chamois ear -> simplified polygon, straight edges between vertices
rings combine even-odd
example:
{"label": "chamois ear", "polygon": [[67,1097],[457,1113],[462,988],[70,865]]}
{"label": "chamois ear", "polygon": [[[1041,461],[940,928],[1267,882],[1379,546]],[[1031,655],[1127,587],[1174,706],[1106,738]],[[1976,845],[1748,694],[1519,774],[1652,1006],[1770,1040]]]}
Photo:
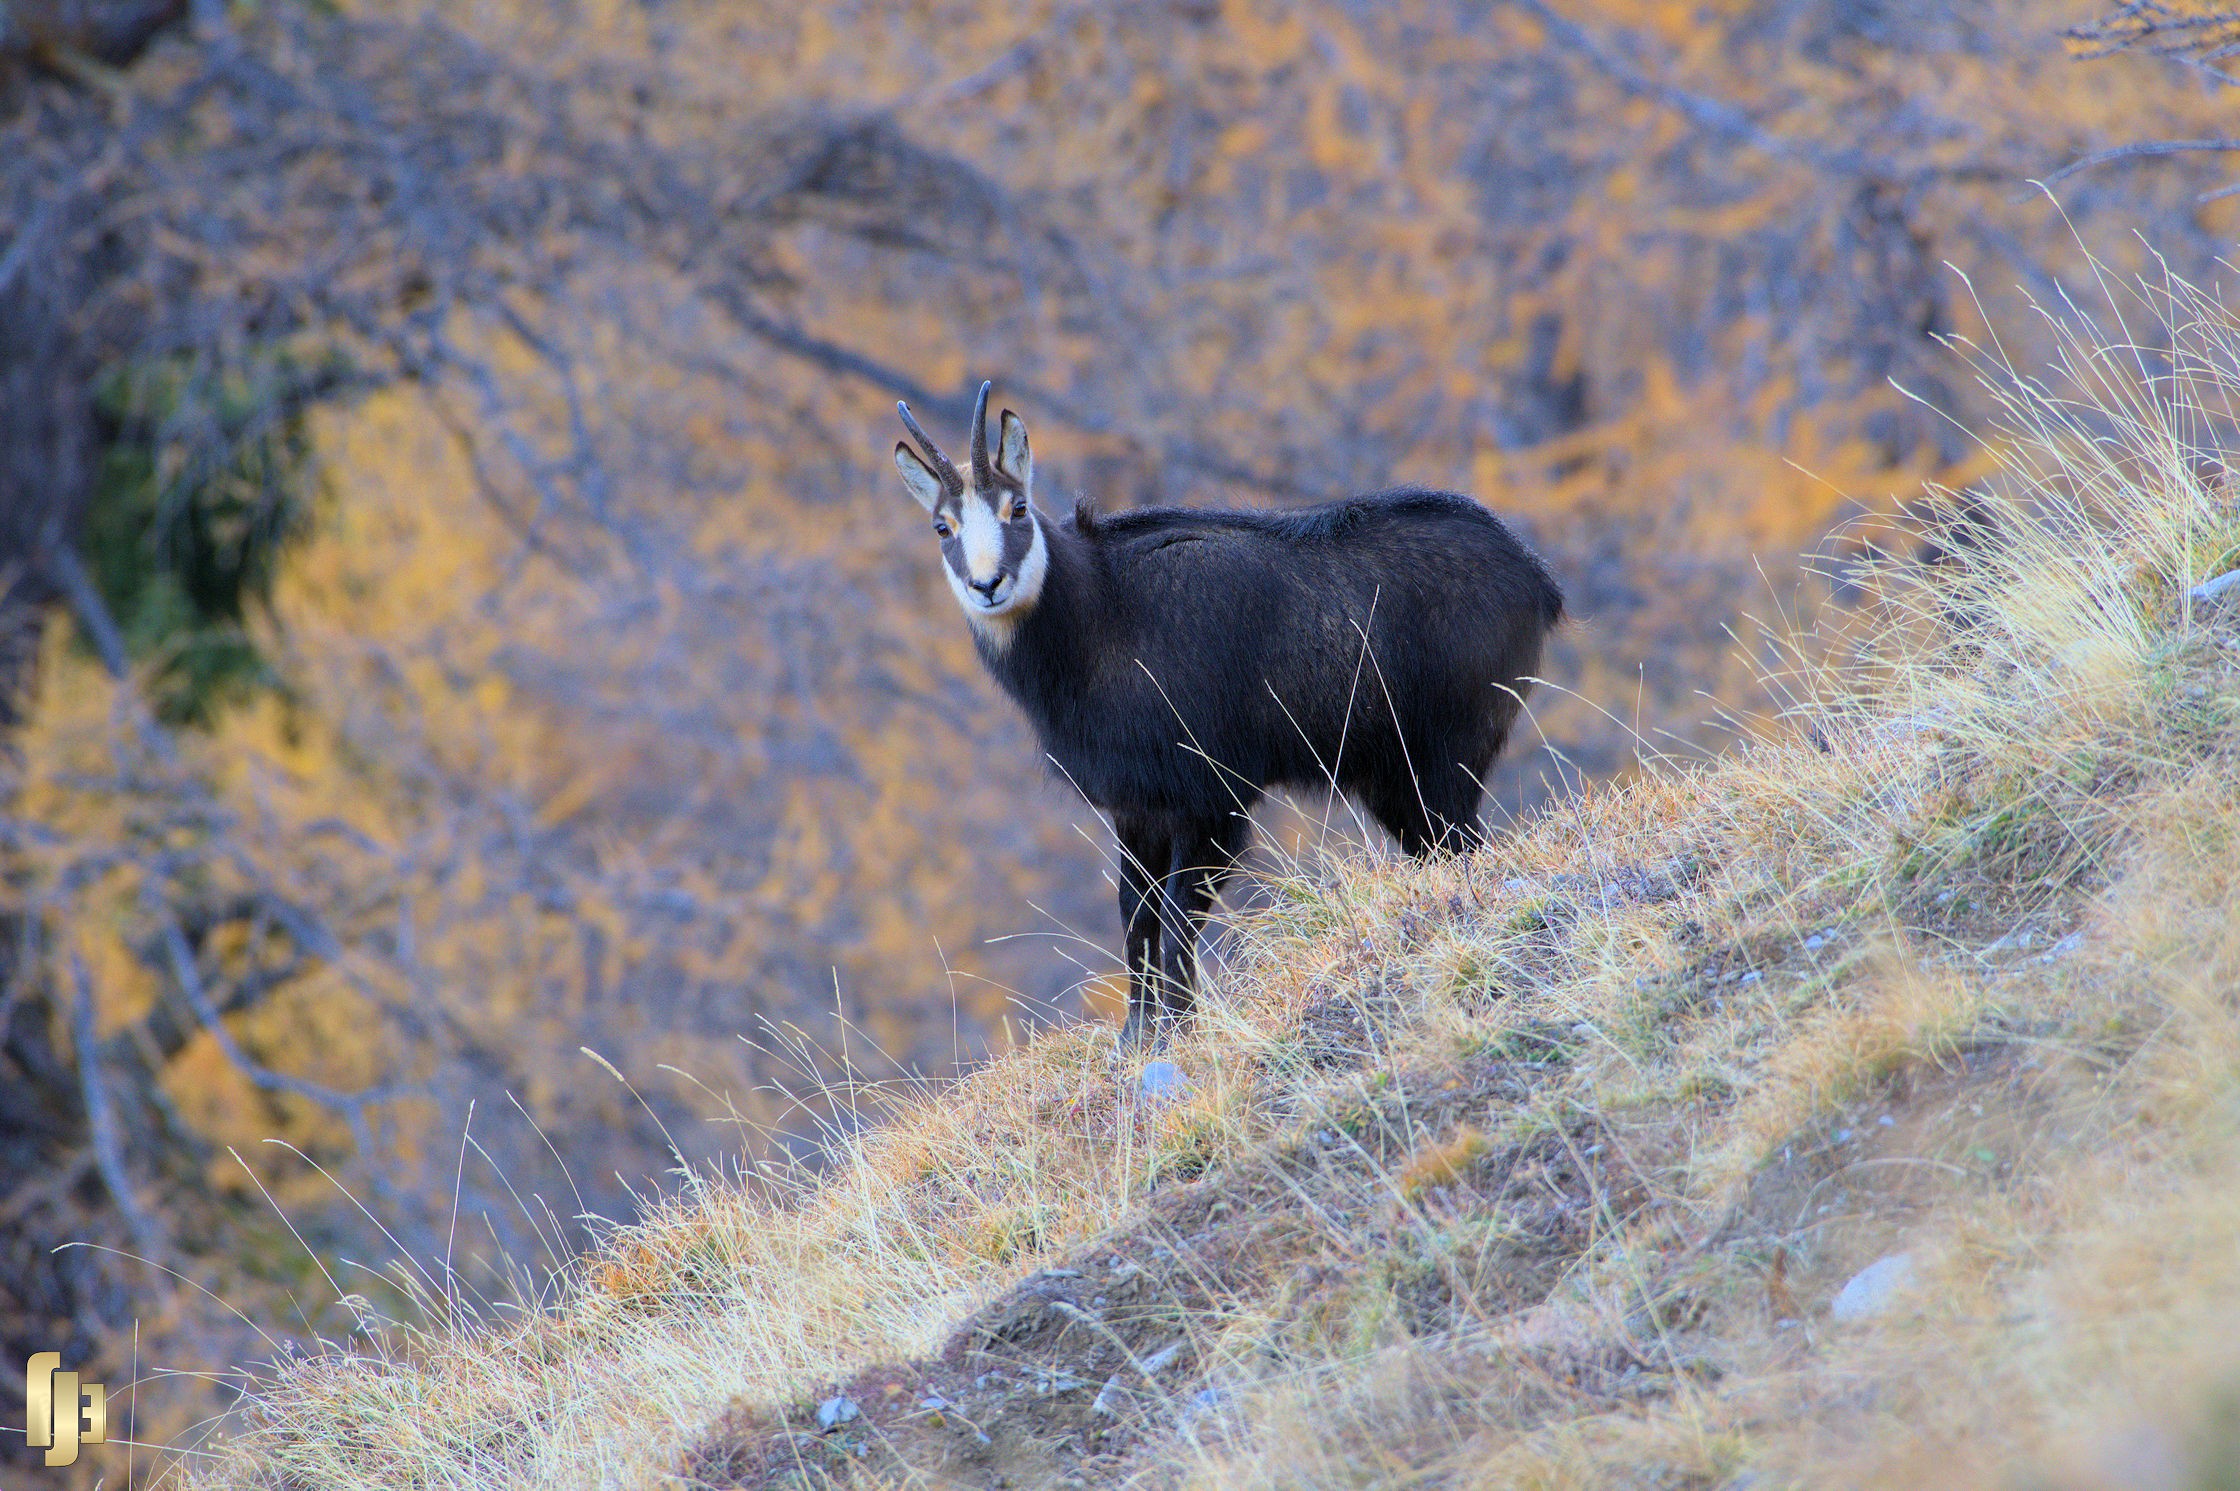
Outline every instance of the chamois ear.
{"label": "chamois ear", "polygon": [[895,463],[905,486],[916,500],[930,512],[935,510],[944,494],[944,486],[941,479],[906,442],[898,442],[895,451]]}
{"label": "chamois ear", "polygon": [[1031,489],[1032,461],[1025,424],[1015,413],[1007,409],[1002,412],[999,450],[996,464],[1002,476],[1024,495]]}

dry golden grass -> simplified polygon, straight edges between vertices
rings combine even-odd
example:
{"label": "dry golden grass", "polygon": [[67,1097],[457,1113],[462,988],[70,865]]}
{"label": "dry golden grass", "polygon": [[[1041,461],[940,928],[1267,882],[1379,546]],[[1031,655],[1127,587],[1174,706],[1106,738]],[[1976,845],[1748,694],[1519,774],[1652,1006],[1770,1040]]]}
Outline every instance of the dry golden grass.
{"label": "dry golden grass", "polygon": [[[2240,611],[2196,608],[2187,587],[2240,563],[2240,512],[2223,481],[2240,345],[2222,309],[2181,285],[2111,298],[2162,350],[2072,324],[2068,362],[2037,380],[1987,365],[2010,419],[1979,545],[1937,568],[1882,567],[1849,639],[1800,644],[1790,710],[1708,765],[1664,762],[1577,794],[1471,860],[1417,865],[1342,853],[1290,865],[1233,928],[1228,966],[1197,1027],[1170,1052],[1194,1085],[1170,1106],[1130,1101],[1104,1029],[1059,1030],[953,1084],[882,1095],[887,1121],[834,1139],[827,1167],[735,1183],[703,1178],[585,1264],[564,1296],[531,1313],[465,1312],[428,1281],[429,1324],[384,1327],[275,1373],[193,1483],[334,1488],[815,1483],[1566,1486],[1883,1485],[2211,1486],[2240,1449],[2240,915]],[[1152,1370],[1122,1325],[1009,1349],[978,1328],[1053,1279],[1123,1278],[1137,1256],[1170,1257],[1185,1280],[1162,1322],[1186,1365]],[[1902,1250],[1913,1279],[1880,1314],[1838,1322],[1828,1301],[1860,1266]],[[805,1401],[893,1381],[831,1435],[797,1432]],[[1108,1367],[1132,1406],[1101,1418],[1080,1407]],[[948,1407],[908,1412],[904,1382],[939,1382]]]}

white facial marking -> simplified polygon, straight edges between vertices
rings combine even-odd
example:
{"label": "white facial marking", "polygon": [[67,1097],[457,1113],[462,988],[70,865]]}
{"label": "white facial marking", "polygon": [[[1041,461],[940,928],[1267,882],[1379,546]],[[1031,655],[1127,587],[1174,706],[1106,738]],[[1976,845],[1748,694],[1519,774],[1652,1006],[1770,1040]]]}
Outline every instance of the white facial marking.
{"label": "white facial marking", "polygon": [[[992,595],[983,595],[973,589],[946,563],[942,569],[951,589],[976,632],[999,650],[1008,646],[1017,620],[1036,603],[1047,574],[1049,560],[1047,543],[1038,514],[1029,548],[1017,572],[998,585]],[[976,577],[984,580],[999,571],[1003,546],[1002,529],[989,508],[974,496],[967,496],[961,535],[966,561]],[[979,562],[975,562],[975,519],[983,526],[978,541],[984,545]]]}
{"label": "white facial marking", "polygon": [[972,581],[984,583],[997,574],[1001,564],[1004,546],[1002,527],[986,502],[971,493],[963,504],[960,538],[968,577]]}

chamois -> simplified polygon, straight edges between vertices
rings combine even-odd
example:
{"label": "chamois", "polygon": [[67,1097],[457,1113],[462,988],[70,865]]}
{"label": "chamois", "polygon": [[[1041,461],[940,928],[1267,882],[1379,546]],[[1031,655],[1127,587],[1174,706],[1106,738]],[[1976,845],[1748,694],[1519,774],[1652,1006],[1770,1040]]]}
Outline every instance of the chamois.
{"label": "chamois", "polygon": [[895,464],[939,536],[948,583],[967,616],[981,661],[1029,718],[1047,756],[1090,802],[1110,815],[1118,843],[1130,998],[1121,1042],[1129,1048],[1185,1017],[1192,1005],[1197,944],[1212,902],[1248,838],[1250,809],[1269,786],[1334,786],[1351,794],[1415,856],[1477,845],[1482,777],[1505,743],[1564,598],[1540,560],[1494,515],[1461,494],[1406,487],[1285,513],[1148,508],[1103,517],[1084,499],[1061,521],[1035,505],[1026,426],[1006,409],[991,453],[984,383],[972,419],[969,481],[900,404],[902,422],[923,449],[898,441]]}

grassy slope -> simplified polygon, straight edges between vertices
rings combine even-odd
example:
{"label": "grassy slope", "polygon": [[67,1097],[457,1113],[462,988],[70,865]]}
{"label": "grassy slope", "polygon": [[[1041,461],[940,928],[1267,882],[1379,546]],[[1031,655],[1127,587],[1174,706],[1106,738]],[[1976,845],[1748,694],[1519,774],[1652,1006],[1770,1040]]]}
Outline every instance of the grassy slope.
{"label": "grassy slope", "polygon": [[[1171,1104],[1124,1102],[1104,1030],[1057,1031],[950,1087],[897,1096],[891,1122],[846,1140],[827,1174],[749,1192],[711,1179],[583,1264],[567,1296],[538,1317],[464,1319],[299,1361],[264,1386],[256,1420],[194,1474],[209,1486],[567,1486],[851,1480],[865,1484],[1764,1485],[2198,1484],[2239,1447],[2228,1411],[2240,1370],[2240,610],[2193,607],[2185,587],[2240,562],[2240,512],[2199,456],[2240,377],[2224,320],[2181,289],[2159,299],[2189,376],[2154,383],[2136,358],[2081,342],[2057,385],[2013,383],[1997,539],[1967,563],[1880,578],[1868,649],[1799,675],[1796,711],[1720,761],[1584,791],[1473,860],[1420,866],[1343,858],[1275,879],[1198,1028],[1171,1053],[1195,1085]],[[1871,1319],[1836,1322],[1828,1301],[1862,1264],[1905,1251],[1914,1283]],[[818,1435],[815,1403],[843,1389],[861,1415]]]}

